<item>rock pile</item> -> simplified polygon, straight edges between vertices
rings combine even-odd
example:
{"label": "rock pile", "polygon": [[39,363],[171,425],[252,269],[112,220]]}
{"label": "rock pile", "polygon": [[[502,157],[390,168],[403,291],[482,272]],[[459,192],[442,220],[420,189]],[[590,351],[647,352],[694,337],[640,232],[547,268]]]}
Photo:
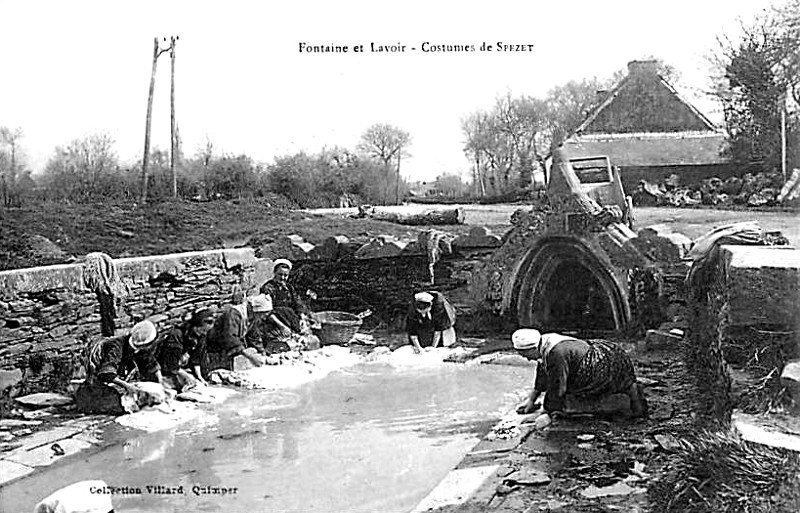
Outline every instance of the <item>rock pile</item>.
{"label": "rock pile", "polygon": [[755,207],[776,205],[782,199],[780,193],[785,181],[780,173],[761,173],[755,174],[747,173],[743,177],[733,176],[723,180],[717,177],[708,178],[696,185],[681,185],[679,176],[674,173],[659,183],[653,183],[642,180],[632,195],[634,204],[640,206],[667,206],[722,205],[731,204]]}

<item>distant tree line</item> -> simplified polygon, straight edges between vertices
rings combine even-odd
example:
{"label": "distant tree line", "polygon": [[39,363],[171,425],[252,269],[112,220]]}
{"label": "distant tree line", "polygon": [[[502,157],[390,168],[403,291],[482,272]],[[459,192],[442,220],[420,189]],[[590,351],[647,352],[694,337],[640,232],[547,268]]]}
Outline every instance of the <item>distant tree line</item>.
{"label": "distant tree line", "polygon": [[[191,158],[180,156],[177,177],[178,195],[183,198],[203,201],[218,199],[251,198],[279,195],[286,199],[286,204],[306,208],[356,205],[360,203],[381,204],[393,203],[407,195],[408,185],[399,174],[399,160],[410,143],[410,135],[392,125],[378,124],[365,131],[355,150],[337,147],[324,148],[315,154],[303,152],[278,157],[269,165],[257,163],[247,155],[216,154],[210,141]],[[113,199],[137,201],[141,184],[141,164],[132,167],[122,165],[114,149],[114,140],[107,134],[95,134],[68,143],[55,149],[41,174],[33,181],[28,170],[25,174],[28,192],[43,199],[79,202]],[[162,200],[172,197],[172,182],[169,152],[157,148],[149,152],[147,194],[150,201]],[[14,152],[5,151],[6,145],[16,149],[20,133],[2,128],[0,143],[0,184],[5,192],[20,181],[22,165],[12,165]]]}

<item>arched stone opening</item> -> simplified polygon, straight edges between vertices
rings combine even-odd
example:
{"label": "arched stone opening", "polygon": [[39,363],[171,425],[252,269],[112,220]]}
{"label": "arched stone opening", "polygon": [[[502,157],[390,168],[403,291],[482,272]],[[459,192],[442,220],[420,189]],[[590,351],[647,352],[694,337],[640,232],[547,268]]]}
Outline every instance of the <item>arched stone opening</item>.
{"label": "arched stone opening", "polygon": [[623,289],[617,282],[612,272],[591,249],[577,239],[566,237],[544,239],[531,250],[521,266],[516,289],[516,309],[519,326],[529,326],[548,331],[611,331],[623,329],[631,316]]}

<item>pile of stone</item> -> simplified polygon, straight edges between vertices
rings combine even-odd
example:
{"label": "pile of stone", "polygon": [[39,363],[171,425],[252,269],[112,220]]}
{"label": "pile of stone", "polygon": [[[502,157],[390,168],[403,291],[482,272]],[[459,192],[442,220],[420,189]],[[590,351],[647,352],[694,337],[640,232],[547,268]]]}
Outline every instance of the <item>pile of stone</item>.
{"label": "pile of stone", "polygon": [[780,203],[783,198],[781,191],[784,184],[783,176],[779,173],[762,173],[755,174],[747,173],[743,177],[733,176],[723,180],[717,177],[708,178],[696,185],[680,185],[680,176],[673,174],[660,183],[653,183],[642,180],[632,195],[634,204],[640,206],[672,206],[715,205],[743,205],[752,207],[771,206]]}

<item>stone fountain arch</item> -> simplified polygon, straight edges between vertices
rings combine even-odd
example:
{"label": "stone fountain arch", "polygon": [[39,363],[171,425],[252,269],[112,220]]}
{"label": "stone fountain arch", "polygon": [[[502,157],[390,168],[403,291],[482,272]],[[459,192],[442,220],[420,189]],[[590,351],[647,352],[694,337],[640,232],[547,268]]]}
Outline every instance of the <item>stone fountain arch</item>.
{"label": "stone fountain arch", "polygon": [[622,330],[630,322],[631,314],[628,298],[628,285],[625,279],[617,275],[609,258],[602,249],[587,243],[584,239],[567,235],[541,237],[528,249],[519,266],[513,289],[513,304],[519,326],[540,328],[547,330],[599,330],[603,331]]}

